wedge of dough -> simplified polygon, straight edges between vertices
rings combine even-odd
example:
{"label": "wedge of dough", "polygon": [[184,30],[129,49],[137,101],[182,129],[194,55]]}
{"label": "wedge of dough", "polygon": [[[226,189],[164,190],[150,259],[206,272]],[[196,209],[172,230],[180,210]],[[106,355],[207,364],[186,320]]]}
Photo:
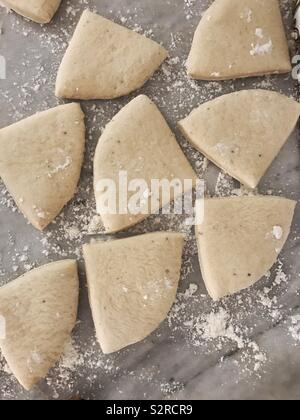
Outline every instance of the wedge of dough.
{"label": "wedge of dough", "polygon": [[0,130],[0,176],[19,208],[32,225],[38,229],[43,230],[60,212],[66,203],[74,196],[79,179],[83,160],[85,141],[85,131],[84,116],[79,104],[73,103],[57,107],[35,115],[10,126]]}
{"label": "wedge of dough", "polygon": [[155,42],[135,32],[93,13],[86,10],[81,18],[59,69],[56,84],[56,96],[65,98],[88,99],[110,99],[124,96],[140,88],[153,74],[167,57],[168,53],[165,49]]}
{"label": "wedge of dough", "polygon": [[[133,100],[120,111],[106,127],[100,139],[96,150],[94,162],[94,186],[98,212],[102,217],[106,232],[111,233],[125,229],[145,219],[150,215],[151,200],[154,213],[174,199],[182,195],[182,191],[176,188],[172,189],[170,196],[164,195],[155,202],[151,187],[151,180],[180,181],[183,191],[191,190],[183,180],[191,180],[192,185],[196,180],[196,175],[183,153],[174,136],[162,115],[156,106],[148,97],[141,95]],[[126,170],[128,185],[135,180],[140,179],[146,181],[146,186],[143,191],[142,198],[146,204],[142,206],[142,211],[137,214],[131,211],[123,215],[121,207],[117,207],[117,214],[102,211],[102,203],[107,195],[107,191],[103,187],[102,181],[108,179],[113,181],[116,188],[118,198],[122,183],[120,179],[120,174]],[[135,192],[128,192],[128,205],[134,197]]]}
{"label": "wedge of dough", "polygon": [[199,251],[199,257],[202,274],[209,294],[213,299],[217,300],[240,291],[249,287],[262,278],[270,269],[276,261],[289,235],[295,208],[296,202],[278,197],[248,196],[246,197],[214,198],[204,200],[204,222],[196,227],[196,233]]}
{"label": "wedge of dough", "polygon": [[0,348],[12,372],[24,388],[28,390],[44,378],[63,353],[66,345],[70,339],[70,335],[75,325],[77,314],[79,287],[76,261],[70,260],[65,260],[58,262],[51,263],[31,271],[8,284],[0,289],[0,314],[5,326],[6,338],[0,340]]}
{"label": "wedge of dough", "polygon": [[182,234],[165,232],[148,234],[130,238],[105,242],[95,242],[84,246],[84,255],[87,273],[90,301],[97,337],[102,349],[105,354],[112,353],[142,340],[152,333],[165,319],[175,300],[178,284],[180,277],[182,253],[184,244],[184,238]]}
{"label": "wedge of dough", "polygon": [[0,0],[0,4],[9,8],[13,10],[19,14],[34,21],[35,22],[43,24],[45,23],[49,23],[60,6],[61,0]]}
{"label": "wedge of dough", "polygon": [[203,16],[195,34],[190,54],[187,63],[187,71],[192,78],[206,80],[222,80],[278,73],[286,73],[291,71],[291,62],[280,10],[278,0],[216,0]]}
{"label": "wedge of dough", "polygon": [[262,90],[246,90],[222,96],[201,106],[192,112],[190,116],[180,122],[179,127],[187,139],[202,153],[218,166],[245,185],[251,188],[256,188],[261,179],[278,154],[295,127],[300,115],[300,103],[278,93]]}

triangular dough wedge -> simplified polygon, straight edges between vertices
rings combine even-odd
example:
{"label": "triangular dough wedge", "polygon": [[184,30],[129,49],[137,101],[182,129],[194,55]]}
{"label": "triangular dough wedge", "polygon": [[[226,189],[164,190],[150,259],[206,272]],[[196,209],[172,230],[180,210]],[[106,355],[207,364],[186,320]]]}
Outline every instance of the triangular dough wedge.
{"label": "triangular dough wedge", "polygon": [[183,133],[192,144],[209,159],[233,177],[250,188],[255,188],[271,164],[278,154],[295,127],[300,114],[300,104],[293,100],[278,93],[262,90],[247,90],[225,95],[204,104],[197,108],[185,119],[181,121],[179,125]]}
{"label": "triangular dough wedge", "polygon": [[[174,199],[182,195],[180,189],[172,189],[170,196],[162,195],[155,201],[156,194],[151,190],[151,180],[157,180],[180,181],[183,191],[192,190],[184,180],[189,180],[195,185],[196,175],[177,142],[164,118],[156,106],[148,97],[141,95],[133,100],[120,111],[106,127],[99,141],[96,151],[94,162],[94,185],[98,212],[102,217],[106,232],[110,233],[125,229],[147,218],[150,214],[154,213]],[[103,188],[102,181],[108,179],[114,181],[118,196],[121,189],[120,172],[126,171],[128,184],[137,179],[145,180],[146,184],[142,197],[145,203],[142,212],[135,214],[131,211],[126,214],[122,214],[122,208],[117,208],[117,214],[101,211],[101,205],[108,192]],[[128,205],[135,194],[128,192]]]}
{"label": "triangular dough wedge", "polygon": [[184,243],[183,234],[162,232],[164,233],[155,233],[124,239],[105,242],[95,242],[84,246],[84,255],[87,273],[90,301],[97,337],[102,349],[105,354],[112,353],[142,340],[152,333],[165,319],[175,300],[178,284],[180,277],[182,254]]}
{"label": "triangular dough wedge", "polygon": [[79,180],[83,159],[85,143],[85,132],[84,117],[79,104],[74,103],[60,106],[40,113],[0,130],[0,176],[22,212],[32,225],[41,230],[45,228],[60,212],[66,203],[73,198]]}
{"label": "triangular dough wedge", "polygon": [[188,73],[192,78],[206,80],[222,80],[278,73],[286,73],[291,71],[291,62],[280,10],[278,0],[216,0],[203,16],[201,21],[196,31],[187,64]]}
{"label": "triangular dough wedge", "polygon": [[0,0],[0,4],[9,8],[13,10],[19,14],[36,22],[42,24],[50,22],[58,9],[61,2],[61,0]]}
{"label": "triangular dough wedge", "polygon": [[167,51],[157,43],[135,32],[93,13],[86,10],[82,15],[58,72],[56,87],[56,96],[65,98],[88,99],[110,99],[120,97],[138,89],[149,79],[168,56]]}
{"label": "triangular dough wedge", "polygon": [[70,339],[70,335],[75,325],[77,313],[79,286],[76,261],[70,260],[66,260],[46,265],[31,271],[8,284],[0,289],[0,315],[5,327],[6,338],[0,340],[0,348],[12,372],[24,388],[28,390],[45,377],[63,353],[66,345]]}
{"label": "triangular dough wedge", "polygon": [[244,197],[204,199],[204,222],[196,227],[196,232],[199,251],[199,257],[202,273],[208,292],[213,299],[217,300],[240,291],[251,286],[265,275],[276,261],[289,235],[295,208],[296,202],[279,197],[248,196]]}

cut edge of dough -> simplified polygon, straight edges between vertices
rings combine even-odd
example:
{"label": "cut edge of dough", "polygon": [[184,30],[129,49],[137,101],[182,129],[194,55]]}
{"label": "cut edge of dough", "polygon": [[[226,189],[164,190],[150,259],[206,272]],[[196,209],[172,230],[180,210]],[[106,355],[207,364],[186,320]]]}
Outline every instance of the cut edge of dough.
{"label": "cut edge of dough", "polygon": [[187,63],[187,73],[190,79],[193,80],[214,81],[226,81],[231,80],[244,79],[254,77],[260,77],[274,75],[280,75],[290,73],[292,69],[292,65],[291,65],[285,69],[278,70],[274,71],[267,71],[263,72],[251,73],[238,74],[234,76],[223,76],[218,77],[214,76],[209,77],[202,75],[202,73],[194,71],[194,70],[190,68]]}

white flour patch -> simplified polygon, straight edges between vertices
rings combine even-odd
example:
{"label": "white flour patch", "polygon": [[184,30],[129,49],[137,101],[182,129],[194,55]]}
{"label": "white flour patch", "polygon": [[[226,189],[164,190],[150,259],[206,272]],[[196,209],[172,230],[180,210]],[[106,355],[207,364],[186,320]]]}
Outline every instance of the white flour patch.
{"label": "white flour patch", "polygon": [[278,240],[282,239],[283,234],[283,230],[282,227],[278,226],[274,226],[273,229],[272,233],[274,237]]}
{"label": "white flour patch", "polygon": [[259,44],[259,43],[251,45],[252,49],[250,51],[250,55],[255,56],[260,56],[264,55],[269,54],[272,52],[273,48],[273,44],[271,38],[269,41],[263,44]]}
{"label": "white flour patch", "polygon": [[291,336],[295,341],[298,344],[300,344],[300,315],[295,315],[297,316],[292,316],[290,320],[291,325],[288,329],[289,332]]}

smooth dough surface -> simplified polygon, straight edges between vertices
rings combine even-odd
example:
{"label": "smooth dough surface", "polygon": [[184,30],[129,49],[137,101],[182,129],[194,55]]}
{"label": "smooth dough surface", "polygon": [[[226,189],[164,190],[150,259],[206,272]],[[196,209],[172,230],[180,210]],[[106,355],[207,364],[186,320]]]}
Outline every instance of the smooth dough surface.
{"label": "smooth dough surface", "polygon": [[60,97],[82,99],[110,99],[123,96],[142,87],[168,56],[167,51],[157,43],[135,32],[91,12],[86,10],[82,15],[58,72],[56,84],[56,96]]}
{"label": "smooth dough surface", "polygon": [[192,78],[206,80],[222,80],[276,73],[286,73],[292,70],[288,47],[280,10],[278,0],[216,0],[204,14],[195,33],[191,51],[187,63],[187,71]]}
{"label": "smooth dough surface", "polygon": [[[150,209],[150,203],[153,199],[151,187],[151,180],[180,180],[185,192],[189,188],[184,184],[184,180],[192,180],[194,184],[197,176],[186,158],[164,118],[157,107],[148,97],[141,95],[133,100],[120,111],[106,127],[98,143],[94,160],[94,186],[98,212],[101,216],[106,232],[110,233],[125,229],[147,218],[150,213],[146,208]],[[141,179],[146,181],[147,185],[143,193],[144,200],[143,213],[134,214],[130,212],[126,214],[121,214],[121,209],[117,208],[117,214],[103,213],[100,204],[107,193],[101,186],[101,181],[107,179],[113,180],[117,188],[117,195],[120,190],[119,171],[127,171],[128,186],[134,179]],[[180,197],[183,193],[176,189],[172,189],[170,197],[162,196],[153,204],[153,210],[156,211],[163,207],[175,198]],[[135,193],[128,192],[128,204]]]}
{"label": "smooth dough surface", "polygon": [[256,188],[261,179],[278,154],[295,127],[300,115],[300,104],[292,99],[275,92],[260,90],[246,90],[222,96],[214,100],[203,104],[192,112],[187,118],[179,122],[180,129],[188,140],[202,153],[219,167],[250,188]]}
{"label": "smooth dough surface", "polygon": [[12,372],[24,388],[29,390],[42,379],[46,377],[49,371],[59,359],[70,339],[70,335],[75,325],[77,314],[79,287],[76,261],[70,260],[65,260],[58,262],[51,263],[31,271],[4,286],[0,290],[0,316],[5,320],[6,328],[6,339],[0,339],[0,348]]}
{"label": "smooth dough surface", "polygon": [[165,319],[175,300],[177,290],[180,277],[182,254],[184,243],[184,238],[182,234],[164,232],[148,234],[130,238],[105,242],[95,242],[84,246],[84,255],[87,273],[90,301],[97,337],[104,353],[108,354],[119,350],[142,340],[152,333]]}
{"label": "smooth dough surface", "polygon": [[37,114],[0,130],[0,176],[19,208],[32,225],[38,229],[43,230],[58,215],[66,203],[73,198],[79,180],[83,159],[85,143],[85,131],[84,116],[79,104],[74,103],[60,106]]}
{"label": "smooth dough surface", "polygon": [[0,4],[9,8],[13,10],[19,14],[34,21],[38,23],[49,23],[58,9],[61,2],[61,0],[0,0]]}
{"label": "smooth dough surface", "polygon": [[216,198],[204,200],[204,222],[196,227],[196,233],[199,251],[199,259],[203,278],[210,296],[215,300],[217,300],[240,291],[249,287],[262,278],[269,271],[276,261],[289,235],[295,208],[296,202],[282,198],[267,196],[247,196],[243,197]]}

